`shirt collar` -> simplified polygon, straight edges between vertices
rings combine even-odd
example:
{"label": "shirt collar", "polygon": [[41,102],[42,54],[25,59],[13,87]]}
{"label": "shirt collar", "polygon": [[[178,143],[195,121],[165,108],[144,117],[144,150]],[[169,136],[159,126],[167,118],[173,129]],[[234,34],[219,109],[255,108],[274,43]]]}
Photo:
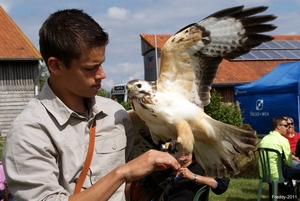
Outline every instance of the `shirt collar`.
{"label": "shirt collar", "polygon": [[282,136],[279,132],[275,131],[270,131],[269,135],[270,134],[274,135],[278,135]]}
{"label": "shirt collar", "polygon": [[[38,98],[44,106],[47,110],[47,111],[53,115],[60,125],[64,125],[69,119],[72,115],[76,114],[76,112],[75,112],[69,108],[54,94],[52,90],[48,84],[48,80],[46,81],[41,91],[37,96],[37,100]],[[87,104],[89,109],[92,113],[92,117],[96,116],[96,114],[100,113],[103,109],[97,105],[102,105],[100,104],[96,104],[96,99],[94,98],[87,98]]]}

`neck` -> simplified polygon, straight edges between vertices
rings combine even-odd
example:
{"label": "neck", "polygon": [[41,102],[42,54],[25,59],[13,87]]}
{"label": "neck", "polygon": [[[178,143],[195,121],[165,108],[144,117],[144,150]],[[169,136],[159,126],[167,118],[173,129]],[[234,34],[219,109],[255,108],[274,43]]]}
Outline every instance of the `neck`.
{"label": "neck", "polygon": [[[85,102],[85,98],[77,95],[66,90],[64,90],[59,86],[53,85],[50,79],[49,80],[49,85],[55,95],[69,108],[74,111],[78,112],[83,113],[87,111],[87,107]],[[52,82],[55,83],[57,82]]]}

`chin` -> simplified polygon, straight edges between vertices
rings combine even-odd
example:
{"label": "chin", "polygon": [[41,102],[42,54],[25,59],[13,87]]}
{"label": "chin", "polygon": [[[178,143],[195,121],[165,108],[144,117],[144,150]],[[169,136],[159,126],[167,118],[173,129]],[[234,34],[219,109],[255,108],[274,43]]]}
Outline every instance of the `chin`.
{"label": "chin", "polygon": [[85,94],[84,97],[87,98],[93,98],[98,94],[96,93],[88,93],[90,94]]}

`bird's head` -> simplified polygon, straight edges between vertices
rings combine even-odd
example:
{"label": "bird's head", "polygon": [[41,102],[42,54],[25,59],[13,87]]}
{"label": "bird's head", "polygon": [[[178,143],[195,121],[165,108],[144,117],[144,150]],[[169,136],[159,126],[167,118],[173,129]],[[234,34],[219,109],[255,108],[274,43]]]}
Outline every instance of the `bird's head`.
{"label": "bird's head", "polygon": [[136,79],[127,83],[127,86],[126,84],[128,91],[128,97],[129,99],[138,98],[138,99],[142,98],[146,95],[151,96],[151,94],[153,91],[153,84],[150,83],[150,82],[143,80]]}

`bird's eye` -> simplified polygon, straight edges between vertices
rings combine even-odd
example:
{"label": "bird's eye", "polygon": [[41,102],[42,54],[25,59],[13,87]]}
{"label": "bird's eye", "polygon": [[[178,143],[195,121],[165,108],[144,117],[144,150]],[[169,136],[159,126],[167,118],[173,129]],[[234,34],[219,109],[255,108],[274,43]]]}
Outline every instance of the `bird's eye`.
{"label": "bird's eye", "polygon": [[143,86],[141,84],[137,84],[137,87],[140,88]]}

